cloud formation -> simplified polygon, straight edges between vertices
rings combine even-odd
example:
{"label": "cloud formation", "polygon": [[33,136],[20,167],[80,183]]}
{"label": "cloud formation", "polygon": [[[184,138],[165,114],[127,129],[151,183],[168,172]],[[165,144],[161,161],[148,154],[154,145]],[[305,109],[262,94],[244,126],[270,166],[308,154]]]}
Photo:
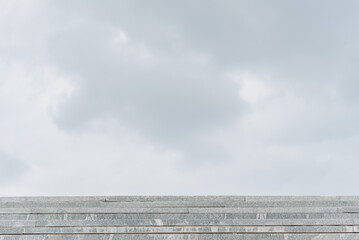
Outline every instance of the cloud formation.
{"label": "cloud formation", "polygon": [[0,151],[0,173],[1,185],[3,186],[10,183],[11,185],[11,181],[20,177],[27,171],[27,164],[20,160],[14,157],[12,157]]}
{"label": "cloud formation", "polygon": [[[306,1],[290,2],[282,0],[270,1],[166,1],[162,0],[150,1],[50,1],[24,1],[0,2],[0,62],[0,131],[0,149],[25,160],[30,169],[23,175],[9,174],[15,179],[22,179],[15,188],[3,187],[4,193],[25,194],[287,194],[357,194],[347,183],[357,181],[358,127],[359,115],[357,94],[359,74],[356,64],[359,56],[357,25],[359,4],[355,0],[335,1]],[[16,165],[5,164],[3,169],[14,169]],[[63,181],[64,176],[73,180],[71,185]],[[95,181],[89,180],[98,175]]]}

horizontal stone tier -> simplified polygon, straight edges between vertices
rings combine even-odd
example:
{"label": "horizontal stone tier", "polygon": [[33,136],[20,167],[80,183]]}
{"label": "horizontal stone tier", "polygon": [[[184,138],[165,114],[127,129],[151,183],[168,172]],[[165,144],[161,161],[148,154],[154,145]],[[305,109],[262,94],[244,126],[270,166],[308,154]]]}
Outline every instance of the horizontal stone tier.
{"label": "horizontal stone tier", "polygon": [[171,233],[178,234],[185,233],[189,234],[194,233],[198,234],[215,233],[217,234],[222,233],[240,233],[244,234],[249,233],[259,233],[263,234],[268,233],[274,234],[275,233],[359,233],[359,228],[356,226],[269,226],[211,226],[201,226],[165,227],[160,227],[155,227],[16,227],[0,228],[0,235],[13,235],[36,234],[111,234],[147,234],[145,233],[158,234]]}
{"label": "horizontal stone tier", "polygon": [[38,234],[32,235],[4,235],[0,236],[0,240],[359,240],[359,234],[355,233],[321,233],[295,234],[291,233],[285,234],[236,234],[232,233],[224,234],[175,234],[170,234],[77,234],[71,235],[67,234],[39,235]]}
{"label": "horizontal stone tier", "polygon": [[324,240],[359,239],[359,197],[355,196],[257,196],[105,196],[79,197],[12,197],[0,198],[0,240],[14,239],[44,240],[61,239],[154,239],[183,240],[188,239],[203,240],[219,239],[286,240],[319,239]]}
{"label": "horizontal stone tier", "polygon": [[186,213],[190,214],[192,213],[196,214],[211,213],[353,213],[359,213],[359,207],[274,207],[261,207],[263,208],[255,207],[250,208],[232,207],[215,207],[177,208],[173,207],[173,208],[166,207],[162,208],[152,208],[148,207],[144,208],[110,208],[106,207],[102,208],[82,208],[48,207],[46,208],[0,208],[0,214],[27,214],[34,213],[32,214],[61,213],[89,214],[112,213],[126,214],[143,213],[155,213],[159,214],[172,213]]}
{"label": "horizontal stone tier", "polygon": [[237,207],[244,208],[266,208],[303,207],[355,207],[359,208],[359,201],[257,201],[259,202],[251,201],[248,202],[244,201],[207,201],[203,200],[199,201],[177,201],[131,202],[112,202],[97,200],[99,201],[72,201],[26,201],[22,202],[0,201],[0,209],[3,208],[216,208],[233,208]]}
{"label": "horizontal stone tier", "polygon": [[157,219],[140,219],[136,220],[128,219],[94,221],[92,220],[77,221],[73,220],[64,220],[42,221],[29,220],[27,221],[19,221],[0,220],[0,227],[12,227],[31,226],[44,227],[48,226],[55,227],[78,226],[151,226],[245,226],[249,225],[254,226],[274,226],[278,225],[287,226],[313,225],[311,226],[320,225],[324,226],[329,225],[337,226],[344,225],[359,225],[359,219],[352,219],[348,218],[338,219],[225,219],[221,220],[215,219],[187,219],[183,220],[179,219]]}
{"label": "horizontal stone tier", "polygon": [[25,220],[23,221],[34,220],[40,221],[49,220],[121,220],[132,220],[159,219],[168,219],[187,220],[194,219],[219,220],[242,219],[246,220],[251,219],[268,219],[266,220],[275,219],[359,219],[359,213],[348,214],[346,213],[203,213],[199,214],[191,213],[166,213],[162,214],[150,213],[136,213],[128,214],[110,213],[102,214],[104,213],[96,214],[76,214],[72,213],[58,214],[10,214],[0,214],[0,221],[5,220]]}
{"label": "horizontal stone tier", "polygon": [[46,202],[89,201],[104,201],[127,202],[137,202],[180,201],[244,201],[248,202],[253,201],[257,202],[262,201],[322,201],[359,201],[359,196],[68,196],[45,196],[43,197],[0,197],[0,202],[26,202],[30,201],[42,202]]}

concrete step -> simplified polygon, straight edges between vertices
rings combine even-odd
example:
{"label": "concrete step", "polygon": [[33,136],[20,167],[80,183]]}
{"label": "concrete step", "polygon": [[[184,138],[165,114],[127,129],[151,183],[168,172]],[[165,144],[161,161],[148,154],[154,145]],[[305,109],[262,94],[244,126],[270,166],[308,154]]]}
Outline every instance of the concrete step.
{"label": "concrete step", "polygon": [[254,202],[273,201],[318,201],[322,202],[327,201],[359,201],[359,196],[46,196],[42,197],[1,197],[0,202],[59,202],[98,201],[121,202],[138,202],[173,201],[232,201]]}
{"label": "concrete step", "polygon": [[188,208],[67,208],[63,207],[59,208],[54,207],[48,208],[0,208],[0,214],[28,214],[32,213],[35,214],[58,213],[74,213],[78,214],[103,213],[189,213]]}
{"label": "concrete step", "polygon": [[202,227],[194,226],[187,226],[183,227],[22,227],[0,228],[0,235],[8,235],[12,234],[16,235],[31,234],[102,234],[144,234],[148,233],[157,234],[172,233],[176,234],[185,233],[190,234],[194,233],[198,234],[219,233],[263,233],[261,234],[268,233],[272,234],[277,233],[359,233],[358,228],[351,226],[269,226],[215,226],[211,227],[207,226]]}
{"label": "concrete step", "polygon": [[182,219],[180,220],[191,219],[359,219],[359,214],[357,213],[352,214],[344,213],[206,213],[202,214],[184,213],[166,213],[162,214],[152,213],[115,214],[111,213],[107,214],[79,214],[68,213],[64,214],[0,214],[0,220],[48,220],[46,221],[55,220],[108,220],[131,219],[135,220],[138,219]]}
{"label": "concrete step", "polygon": [[235,234],[231,233],[229,234],[67,234],[29,235],[2,235],[0,239],[5,240],[126,240],[196,240],[315,240],[359,240],[359,233],[319,233],[297,234],[293,233],[285,234]]}
{"label": "concrete step", "polygon": [[261,201],[359,201],[359,196],[245,196],[245,201],[249,202],[250,201],[260,202]]}
{"label": "concrete step", "polygon": [[78,208],[66,207],[47,207],[43,208],[39,207],[31,208],[0,208],[0,214],[25,214],[36,213],[40,214],[53,213],[74,213],[78,214],[105,213],[160,213],[191,213],[195,214],[208,213],[359,213],[359,207],[347,207],[255,207],[251,208],[233,207],[169,207],[162,208],[158,207],[153,208],[149,207],[143,208],[138,207],[132,208],[119,208],[115,207],[111,208],[107,207],[98,207],[90,208],[82,207]]}
{"label": "concrete step", "polygon": [[[157,219],[129,219],[107,220],[78,220],[80,221],[72,220],[63,220],[41,221],[36,221],[36,226],[193,226],[217,226],[225,225],[238,226],[245,225],[262,226],[281,225],[285,226],[306,225],[354,225],[359,224],[359,219],[286,219],[183,219],[163,219],[159,218]],[[0,226],[1,226],[4,221],[0,221]]]}
{"label": "concrete step", "polygon": [[104,239],[108,240],[119,239],[197,239],[240,239],[249,240],[270,239],[274,240],[325,239],[359,239],[359,198],[354,196],[336,197],[325,197],[315,196],[303,197],[281,196],[277,197],[267,196],[122,196],[104,196],[94,197],[24,197],[0,198],[0,239],[27,239],[31,240],[40,239]]}
{"label": "concrete step", "polygon": [[97,200],[99,201],[36,201],[12,202],[0,201],[0,208],[73,208],[177,208],[175,207],[184,208],[194,208],[198,207],[202,208],[206,207],[235,208],[282,208],[286,207],[290,208],[297,207],[299,208],[304,207],[359,207],[359,201],[257,201],[218,201],[164,201],[142,202],[118,202],[112,201],[110,202]]}
{"label": "concrete step", "polygon": [[82,233],[134,233],[138,234],[143,233],[199,233],[203,234],[208,233],[349,233],[358,232],[358,229],[351,226],[289,226],[291,227],[276,226],[266,227],[262,226],[258,227],[248,226],[239,227],[233,226],[197,227],[199,226],[190,226],[186,227],[96,227],[74,227],[60,228],[56,227],[44,228],[24,228],[24,233],[46,234],[63,233],[67,233],[71,234]]}
{"label": "concrete step", "polygon": [[1,197],[0,202],[63,202],[86,201],[95,201],[118,202],[147,202],[170,201],[245,201],[246,196],[57,196],[59,197],[53,196],[46,196],[42,197]]}
{"label": "concrete step", "polygon": [[124,226],[332,226],[359,225],[359,219],[352,219],[348,218],[338,219],[163,219],[157,218],[159,219],[128,219],[106,220],[55,220],[45,221],[27,220],[23,221],[19,220],[0,220],[0,228],[7,227],[51,227],[90,227],[113,226],[117,227]]}

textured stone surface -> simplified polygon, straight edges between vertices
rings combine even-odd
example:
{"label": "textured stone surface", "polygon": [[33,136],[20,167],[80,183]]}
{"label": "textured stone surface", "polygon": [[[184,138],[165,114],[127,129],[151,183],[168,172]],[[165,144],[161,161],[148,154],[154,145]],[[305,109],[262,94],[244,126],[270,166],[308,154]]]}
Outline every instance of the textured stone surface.
{"label": "textured stone surface", "polygon": [[255,240],[307,240],[311,239],[332,240],[359,239],[359,198],[355,196],[257,196],[94,196],[80,197],[16,197],[0,198],[0,239],[18,240],[23,239],[35,240],[56,239],[100,239],[113,240],[117,239],[190,240],[232,239]]}

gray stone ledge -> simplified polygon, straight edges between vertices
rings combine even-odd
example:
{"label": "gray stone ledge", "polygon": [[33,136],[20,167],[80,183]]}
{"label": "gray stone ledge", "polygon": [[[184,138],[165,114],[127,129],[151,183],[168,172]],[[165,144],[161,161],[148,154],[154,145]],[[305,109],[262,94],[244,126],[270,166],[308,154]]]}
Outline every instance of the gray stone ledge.
{"label": "gray stone ledge", "polygon": [[223,226],[203,227],[190,226],[186,227],[66,227],[62,228],[56,227],[34,228],[24,228],[24,233],[48,234],[53,233],[69,233],[73,234],[80,233],[131,233],[135,234],[144,233],[199,233],[203,234],[208,233],[353,233],[354,229],[353,226],[292,226],[288,227],[280,226],[272,226],[268,227],[264,226],[244,226],[240,227],[236,226]]}
{"label": "gray stone ledge", "polygon": [[263,219],[272,220],[279,219],[283,220],[290,219],[359,219],[359,213],[352,214],[340,213],[202,213],[198,214],[190,213],[189,214],[183,213],[135,213],[127,214],[129,213],[117,214],[112,213],[102,214],[104,213],[96,214],[75,214],[71,213],[59,214],[45,214],[0,214],[0,221],[19,221],[34,220],[41,221],[64,220],[77,220],[75,221],[84,220],[130,220],[153,219],[177,219],[186,220],[215,219],[228,219],[226,220],[235,219]]}
{"label": "gray stone ledge", "polygon": [[343,234],[88,234],[66,235],[4,235],[0,236],[0,240],[69,240],[125,240],[123,239],[130,240],[315,240],[359,240],[359,234],[355,233],[347,233]]}
{"label": "gray stone ledge", "polygon": [[[89,220],[80,221],[66,220],[40,221],[36,221],[36,226],[42,227],[51,226],[57,227],[74,226],[194,226],[219,226],[223,225],[238,226],[247,225],[260,226],[283,225],[281,226],[322,225],[322,226],[329,225],[355,225],[359,223],[359,219],[181,219],[162,219],[142,219],[132,220],[134,219],[104,220],[101,221],[97,220],[93,221]],[[1,221],[0,226],[2,226],[3,221]],[[6,226],[11,226],[9,222]]]}

